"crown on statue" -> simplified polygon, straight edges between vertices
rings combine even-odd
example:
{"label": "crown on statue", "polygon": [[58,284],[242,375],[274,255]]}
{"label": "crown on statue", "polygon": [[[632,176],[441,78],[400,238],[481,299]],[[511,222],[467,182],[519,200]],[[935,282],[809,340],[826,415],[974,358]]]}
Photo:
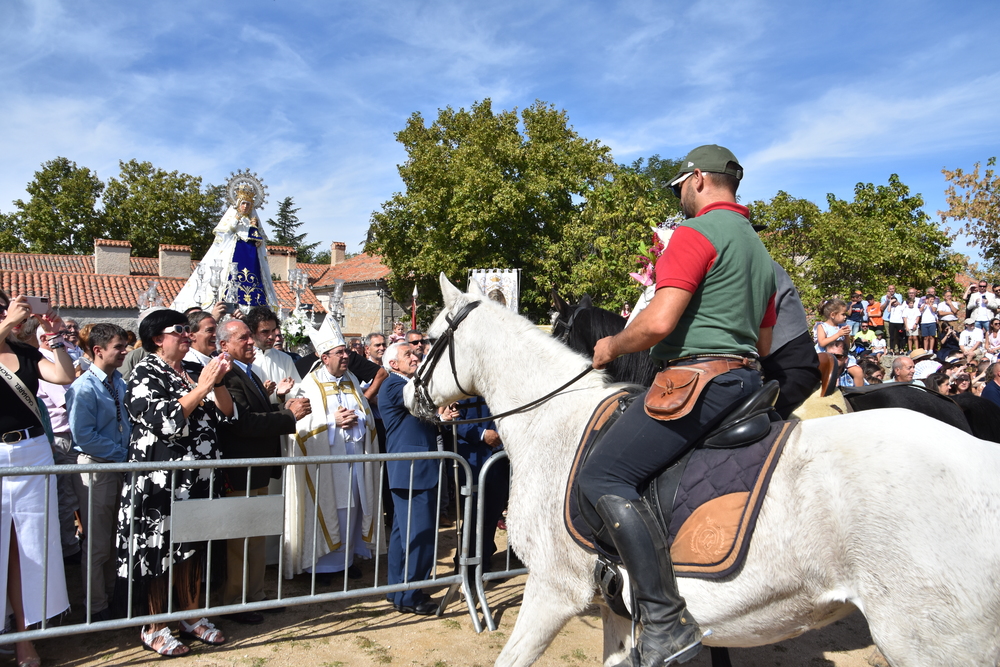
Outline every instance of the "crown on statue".
{"label": "crown on statue", "polygon": [[226,186],[226,195],[229,202],[232,206],[237,207],[244,201],[250,202],[255,209],[260,210],[267,198],[267,188],[261,181],[258,176],[248,170],[244,170],[232,174]]}
{"label": "crown on statue", "polygon": [[245,201],[253,203],[256,197],[256,190],[249,183],[240,183],[236,189],[236,197],[237,203]]}

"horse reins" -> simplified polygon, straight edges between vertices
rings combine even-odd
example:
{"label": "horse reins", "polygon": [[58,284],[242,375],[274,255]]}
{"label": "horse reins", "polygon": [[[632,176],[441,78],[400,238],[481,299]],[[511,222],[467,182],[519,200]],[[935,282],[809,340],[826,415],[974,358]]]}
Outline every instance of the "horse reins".
{"label": "horse reins", "polygon": [[[446,314],[445,318],[449,326],[435,342],[420,368],[413,378],[417,402],[431,413],[437,408],[429,394],[429,378],[447,348],[449,360],[454,381],[460,392],[469,396],[474,395],[463,388],[458,378],[455,361],[454,334],[459,324],[476,308],[480,305],[482,301],[470,301],[452,317]],[[547,401],[588,374],[594,368],[588,367],[569,381],[545,395],[526,404],[500,414],[478,419],[450,420],[442,424],[460,424],[486,422],[527,411]]]}

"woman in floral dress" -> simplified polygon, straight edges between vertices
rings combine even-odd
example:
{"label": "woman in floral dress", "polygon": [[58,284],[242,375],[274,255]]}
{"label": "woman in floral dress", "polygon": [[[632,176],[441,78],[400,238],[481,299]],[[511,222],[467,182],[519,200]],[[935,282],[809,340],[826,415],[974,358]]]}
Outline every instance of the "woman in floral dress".
{"label": "woman in floral dress", "polygon": [[[141,322],[139,332],[143,347],[150,353],[130,374],[125,402],[133,422],[128,461],[133,462],[221,459],[216,433],[219,422],[234,416],[233,401],[221,381],[231,364],[227,356],[216,357],[204,367],[196,383],[184,370],[180,362],[191,346],[186,316],[172,309],[149,313]],[[118,529],[118,581],[116,599],[118,610],[127,609],[128,583],[132,583],[132,615],[167,612],[169,567],[173,564],[173,581],[179,610],[199,608],[205,543],[179,543],[170,548],[171,487],[176,501],[211,497],[210,469],[188,470],[139,472],[125,485]],[[141,637],[144,647],[170,657],[186,654],[190,649],[173,637],[167,624],[152,624],[142,629]],[[205,618],[181,621],[182,635],[213,645],[225,642],[224,635]]]}

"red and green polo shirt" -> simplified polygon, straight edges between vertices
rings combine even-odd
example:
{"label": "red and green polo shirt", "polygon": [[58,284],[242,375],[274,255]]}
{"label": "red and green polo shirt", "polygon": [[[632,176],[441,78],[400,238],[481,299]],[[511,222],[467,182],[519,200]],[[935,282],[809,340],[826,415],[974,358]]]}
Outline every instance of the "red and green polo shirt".
{"label": "red and green polo shirt", "polygon": [[672,333],[651,349],[651,357],[664,361],[700,354],[730,354],[755,355],[759,329],[775,325],[775,301],[776,283],[771,257],[749,223],[749,210],[740,204],[717,202],[704,207],[696,217],[686,220],[674,231],[665,250],[656,263],[656,288],[675,287],[692,293],[692,299]]}

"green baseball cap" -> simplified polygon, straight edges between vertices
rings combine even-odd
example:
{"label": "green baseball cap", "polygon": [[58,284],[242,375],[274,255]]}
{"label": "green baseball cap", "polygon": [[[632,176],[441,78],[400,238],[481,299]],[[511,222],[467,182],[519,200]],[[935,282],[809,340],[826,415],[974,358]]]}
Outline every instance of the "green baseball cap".
{"label": "green baseball cap", "polygon": [[714,144],[701,146],[694,149],[682,160],[680,169],[668,185],[672,186],[679,182],[685,175],[699,168],[702,172],[723,173],[733,176],[738,180],[742,180],[743,170],[734,154],[726,148]]}

